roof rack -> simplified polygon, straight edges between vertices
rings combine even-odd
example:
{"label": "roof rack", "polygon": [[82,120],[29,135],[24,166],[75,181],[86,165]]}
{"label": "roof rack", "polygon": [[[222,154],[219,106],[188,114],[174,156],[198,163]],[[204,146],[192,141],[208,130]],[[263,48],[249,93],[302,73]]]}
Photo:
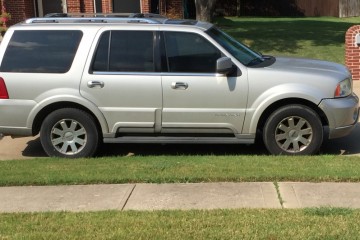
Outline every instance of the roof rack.
{"label": "roof rack", "polygon": [[158,14],[144,13],[146,14],[140,13],[53,13],[45,15],[43,18],[31,18],[26,20],[25,23],[29,24],[34,23],[142,23],[157,24],[162,23],[166,18],[163,16]]}
{"label": "roof rack", "polygon": [[162,22],[152,19],[127,18],[75,18],[32,18],[27,20],[24,22],[28,24],[39,23],[140,23],[157,24],[161,24]]}
{"label": "roof rack", "polygon": [[109,17],[114,18],[112,17],[129,18],[167,18],[159,14],[147,13],[49,13],[44,16],[45,18],[54,17],[88,17],[86,18],[95,17]]}

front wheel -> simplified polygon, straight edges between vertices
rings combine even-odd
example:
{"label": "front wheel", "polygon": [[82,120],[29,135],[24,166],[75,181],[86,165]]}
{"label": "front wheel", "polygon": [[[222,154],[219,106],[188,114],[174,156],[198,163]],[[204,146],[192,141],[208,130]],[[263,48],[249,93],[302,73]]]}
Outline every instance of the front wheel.
{"label": "front wheel", "polygon": [[45,151],[49,156],[70,158],[91,157],[96,152],[99,142],[99,134],[96,125],[92,116],[86,112],[79,109],[69,108],[63,108],[55,111],[49,114],[45,119],[42,124],[40,132],[40,137],[41,143]]}
{"label": "front wheel", "polygon": [[285,154],[286,155],[310,155],[318,152],[323,140],[323,127],[317,113],[309,107],[301,105],[289,105],[280,108],[273,112],[265,123],[263,134],[263,140],[269,152],[275,155]]}

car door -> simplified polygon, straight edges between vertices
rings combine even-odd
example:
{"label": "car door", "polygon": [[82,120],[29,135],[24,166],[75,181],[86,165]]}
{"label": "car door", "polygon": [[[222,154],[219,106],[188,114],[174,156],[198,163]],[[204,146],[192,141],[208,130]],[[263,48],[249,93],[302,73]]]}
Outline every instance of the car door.
{"label": "car door", "polygon": [[156,32],[151,30],[116,30],[112,29],[103,32],[100,37],[95,50],[93,59],[89,66],[90,71],[85,70],[80,88],[81,94],[95,104],[101,110],[107,121],[111,133],[124,132],[149,132],[160,131],[161,119],[162,100],[161,77],[159,72],[155,72],[154,53],[154,36],[156,36]]}
{"label": "car door", "polygon": [[168,72],[162,74],[163,96],[162,132],[167,133],[199,133],[236,134],[241,133],[245,115],[248,88],[247,83],[246,74],[236,74],[233,76],[227,76],[216,73],[216,60],[225,55],[206,36],[199,33],[191,32],[169,31],[163,31],[166,53],[166,60],[168,68]]}

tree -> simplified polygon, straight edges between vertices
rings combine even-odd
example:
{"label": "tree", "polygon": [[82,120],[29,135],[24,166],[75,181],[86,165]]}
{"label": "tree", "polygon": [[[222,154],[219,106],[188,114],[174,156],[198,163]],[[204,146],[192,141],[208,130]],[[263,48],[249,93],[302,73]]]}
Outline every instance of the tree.
{"label": "tree", "polygon": [[200,21],[202,21],[211,22],[213,13],[215,9],[215,5],[217,0],[195,0],[196,12],[196,19]]}
{"label": "tree", "polygon": [[240,16],[241,14],[241,0],[237,0],[237,5],[236,3],[237,7],[236,12],[237,16]]}

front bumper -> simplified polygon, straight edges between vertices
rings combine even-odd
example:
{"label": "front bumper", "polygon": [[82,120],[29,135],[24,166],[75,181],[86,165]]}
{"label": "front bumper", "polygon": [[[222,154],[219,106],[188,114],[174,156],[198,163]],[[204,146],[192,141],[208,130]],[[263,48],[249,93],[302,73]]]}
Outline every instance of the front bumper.
{"label": "front bumper", "polygon": [[323,111],[328,119],[329,129],[329,139],[342,137],[347,135],[351,133],[351,132],[355,127],[358,121],[359,115],[359,97],[354,93],[349,96],[344,98],[324,99],[320,102],[319,106]]}

